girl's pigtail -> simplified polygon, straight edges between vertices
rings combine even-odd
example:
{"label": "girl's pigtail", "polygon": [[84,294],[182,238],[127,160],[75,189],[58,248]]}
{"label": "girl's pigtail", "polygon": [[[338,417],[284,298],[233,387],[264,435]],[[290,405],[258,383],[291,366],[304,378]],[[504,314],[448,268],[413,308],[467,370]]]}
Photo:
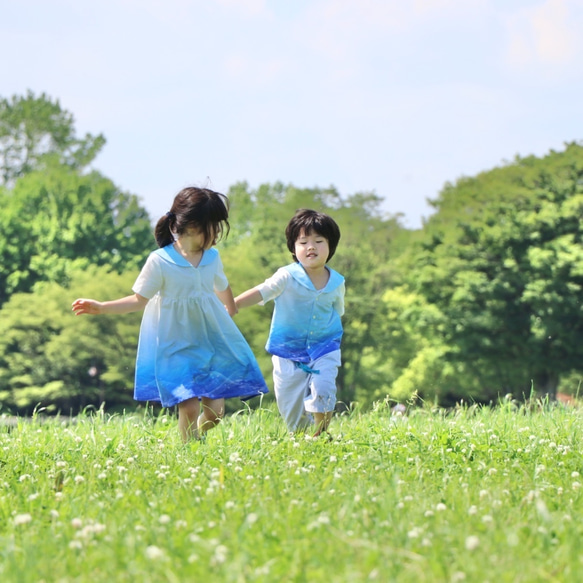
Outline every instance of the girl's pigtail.
{"label": "girl's pigtail", "polygon": [[155,227],[155,238],[159,247],[161,248],[171,244],[174,242],[174,237],[171,230],[175,217],[174,213],[169,212],[160,218]]}

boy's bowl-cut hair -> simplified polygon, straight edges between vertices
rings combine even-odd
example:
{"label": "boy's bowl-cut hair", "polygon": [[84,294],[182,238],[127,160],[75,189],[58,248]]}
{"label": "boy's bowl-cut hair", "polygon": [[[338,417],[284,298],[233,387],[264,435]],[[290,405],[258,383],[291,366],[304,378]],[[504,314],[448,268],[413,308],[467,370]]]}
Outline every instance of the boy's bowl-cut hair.
{"label": "boy's bowl-cut hair", "polygon": [[287,242],[287,246],[292,255],[295,262],[298,262],[295,253],[295,243],[302,233],[307,234],[314,233],[323,237],[328,241],[329,249],[329,254],[327,262],[332,258],[336,250],[341,235],[340,230],[337,224],[329,215],[310,209],[298,209],[288,224],[285,231]]}

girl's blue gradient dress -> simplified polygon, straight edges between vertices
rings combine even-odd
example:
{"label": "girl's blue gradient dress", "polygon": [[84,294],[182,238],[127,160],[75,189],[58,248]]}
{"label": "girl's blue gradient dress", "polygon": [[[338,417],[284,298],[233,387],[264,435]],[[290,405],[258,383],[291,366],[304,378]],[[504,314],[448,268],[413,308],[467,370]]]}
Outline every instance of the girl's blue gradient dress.
{"label": "girl's blue gradient dress", "polygon": [[205,251],[198,267],[194,267],[174,249],[173,244],[151,253],[133,287],[134,292],[149,299],[142,320],[137,354],[134,399],[141,401],[160,401],[165,408],[194,397],[206,397],[212,399],[239,397],[245,399],[269,392],[252,351],[231,317],[214,292],[227,289],[228,283],[218,251],[213,248]]}

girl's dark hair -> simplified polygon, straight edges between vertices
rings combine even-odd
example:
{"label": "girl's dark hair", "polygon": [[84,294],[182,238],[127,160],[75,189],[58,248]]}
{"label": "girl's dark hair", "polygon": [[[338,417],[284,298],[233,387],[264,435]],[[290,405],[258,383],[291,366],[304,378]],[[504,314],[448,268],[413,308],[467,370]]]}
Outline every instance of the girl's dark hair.
{"label": "girl's dark hair", "polygon": [[328,261],[333,257],[340,239],[340,230],[336,222],[329,215],[309,209],[299,209],[288,223],[285,231],[287,242],[287,246],[292,255],[295,262],[298,262],[295,253],[295,243],[302,233],[308,235],[312,232],[323,237],[328,241],[329,251]]}
{"label": "girl's dark hair", "polygon": [[169,212],[158,220],[155,229],[155,237],[159,247],[164,247],[174,242],[174,234],[179,235],[185,232],[188,228],[193,227],[204,233],[204,247],[216,244],[223,236],[227,237],[230,227],[228,220],[228,198],[222,194],[208,189],[195,187],[187,187],[180,191],[176,196]]}

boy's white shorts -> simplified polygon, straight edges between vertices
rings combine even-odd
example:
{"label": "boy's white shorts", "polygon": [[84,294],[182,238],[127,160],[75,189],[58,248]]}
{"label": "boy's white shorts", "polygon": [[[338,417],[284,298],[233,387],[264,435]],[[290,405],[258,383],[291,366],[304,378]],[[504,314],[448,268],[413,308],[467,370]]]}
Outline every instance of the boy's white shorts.
{"label": "boy's white shorts", "polygon": [[272,355],[274,386],[274,391],[279,411],[291,431],[307,425],[305,413],[324,413],[333,411],[336,404],[336,379],[341,361],[341,351],[337,350],[320,357],[307,364],[308,368],[319,373],[310,373],[297,366],[295,361]]}

